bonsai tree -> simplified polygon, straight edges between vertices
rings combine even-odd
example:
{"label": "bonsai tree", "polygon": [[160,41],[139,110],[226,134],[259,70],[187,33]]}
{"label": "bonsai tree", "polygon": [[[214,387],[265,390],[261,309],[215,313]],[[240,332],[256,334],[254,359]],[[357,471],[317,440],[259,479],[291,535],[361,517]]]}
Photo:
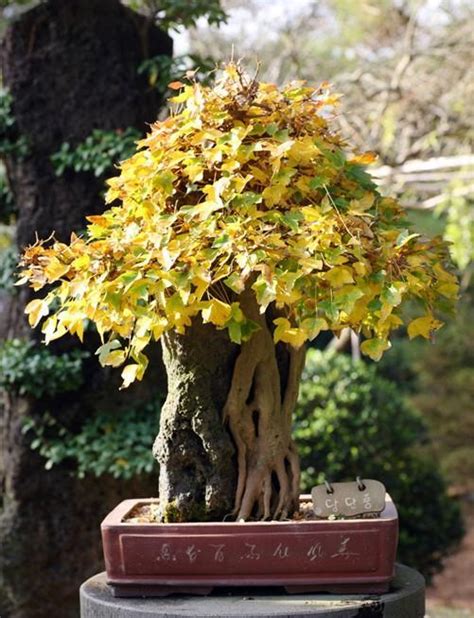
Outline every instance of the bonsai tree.
{"label": "bonsai tree", "polygon": [[236,519],[287,517],[298,505],[300,468],[290,429],[304,360],[304,345],[325,329],[337,334],[347,326],[363,334],[362,352],[377,361],[389,347],[389,333],[404,323],[401,307],[410,298],[419,307],[419,316],[408,324],[408,335],[430,338],[442,324],[436,311],[450,309],[457,294],[456,278],[446,270],[448,247],[439,239],[426,239],[409,231],[402,208],[394,199],[381,196],[364,168],[375,159],[372,153],[358,153],[330,126],[332,109],[339,99],[323,83],[318,89],[296,81],[282,88],[247,77],[237,64],[229,64],[213,88],[175,82],[170,86],[178,91],[170,117],[153,125],[133,156],[120,165],[120,175],[110,180],[107,201],[111,206],[103,215],[91,216],[84,236],[72,234],[70,244],[41,240],[24,250],[21,283],[29,282],[35,291],[46,287],[46,296],[32,300],[26,309],[32,327],[42,322],[46,344],[68,332],[82,338],[86,322],[94,323],[103,343],[97,351],[102,365],[122,366],[123,388],[142,378],[147,366],[146,347],[161,338],[170,386],[154,451],[160,463],[160,513],[163,521],[221,518],[231,510]]}

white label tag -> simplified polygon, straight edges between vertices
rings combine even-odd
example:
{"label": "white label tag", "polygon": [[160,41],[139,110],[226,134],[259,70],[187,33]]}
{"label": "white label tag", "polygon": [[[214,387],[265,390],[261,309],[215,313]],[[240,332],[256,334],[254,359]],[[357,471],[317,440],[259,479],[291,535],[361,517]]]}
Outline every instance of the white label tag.
{"label": "white label tag", "polygon": [[380,481],[369,479],[363,479],[358,482],[352,482],[334,483],[326,485],[320,485],[313,488],[311,493],[313,502],[313,509],[316,516],[322,518],[327,518],[331,516],[336,516],[353,517],[368,514],[379,514],[385,509],[385,487]]}

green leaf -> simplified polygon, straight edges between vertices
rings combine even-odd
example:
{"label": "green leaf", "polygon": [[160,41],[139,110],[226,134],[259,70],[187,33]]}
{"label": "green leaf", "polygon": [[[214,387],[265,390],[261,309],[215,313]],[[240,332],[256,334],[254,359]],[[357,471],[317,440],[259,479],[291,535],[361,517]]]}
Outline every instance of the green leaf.
{"label": "green leaf", "polygon": [[390,344],[387,340],[375,338],[371,338],[373,339],[368,339],[363,342],[360,347],[362,353],[370,357],[372,360],[377,361],[382,357],[384,351],[390,348]]}
{"label": "green leaf", "polygon": [[101,365],[105,365],[105,360],[112,351],[116,350],[121,348],[121,344],[118,340],[114,339],[106,343],[101,346],[96,350],[95,354],[99,356],[99,362]]}
{"label": "green leaf", "polygon": [[412,240],[421,236],[417,233],[409,233],[409,229],[403,229],[398,236],[396,240],[395,244],[397,248],[401,248]]}
{"label": "green leaf", "polygon": [[310,189],[315,190],[324,187],[327,183],[329,178],[322,176],[319,175],[314,177],[310,180],[309,185]]}
{"label": "green leaf", "polygon": [[318,303],[318,308],[322,310],[327,316],[331,322],[336,322],[339,316],[339,310],[335,301],[325,300]]}

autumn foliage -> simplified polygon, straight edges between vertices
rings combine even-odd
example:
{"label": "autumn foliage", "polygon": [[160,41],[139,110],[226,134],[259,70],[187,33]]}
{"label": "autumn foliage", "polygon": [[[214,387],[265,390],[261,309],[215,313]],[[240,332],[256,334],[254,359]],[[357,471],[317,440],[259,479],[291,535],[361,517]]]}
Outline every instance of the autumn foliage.
{"label": "autumn foliage", "polygon": [[374,160],[373,154],[356,152],[331,126],[333,110],[339,99],[323,83],[318,89],[296,81],[282,88],[247,78],[235,64],[228,65],[213,88],[173,83],[179,93],[172,100],[172,113],[166,120],[155,123],[132,157],[121,164],[119,175],[110,180],[107,201],[112,207],[100,216],[90,216],[85,236],[72,235],[69,243],[39,241],[25,250],[22,260],[22,282],[29,282],[35,291],[47,286],[46,297],[31,301],[26,309],[32,327],[41,321],[46,343],[70,332],[82,339],[85,321],[93,321],[104,343],[97,351],[102,365],[125,366],[122,373],[125,386],[142,377],[147,364],[144,348],[170,328],[183,333],[195,315],[225,330],[236,344],[248,340],[259,326],[243,312],[238,295],[251,286],[262,314],[270,304],[275,307],[273,339],[299,347],[325,329],[337,333],[347,326],[363,334],[362,352],[377,360],[388,347],[390,332],[403,324],[402,304],[405,299],[414,299],[419,315],[407,325],[409,336],[429,337],[442,325],[437,312],[449,310],[458,293],[455,277],[446,270],[447,246],[438,238],[429,240],[410,232],[401,207],[394,199],[381,196],[364,168]]}

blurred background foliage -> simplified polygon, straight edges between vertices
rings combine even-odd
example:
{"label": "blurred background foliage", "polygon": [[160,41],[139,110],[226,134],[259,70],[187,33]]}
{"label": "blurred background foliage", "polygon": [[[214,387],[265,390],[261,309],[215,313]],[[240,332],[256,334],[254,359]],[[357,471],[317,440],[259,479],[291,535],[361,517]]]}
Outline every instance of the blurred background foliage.
{"label": "blurred background foliage", "polygon": [[[349,333],[329,344],[330,352],[310,350],[295,423],[296,436],[300,445],[306,490],[324,478],[341,480],[359,475],[383,479],[399,507],[401,518],[400,558],[431,576],[463,534],[457,502],[448,496],[446,482],[455,493],[474,493],[474,414],[474,318],[472,277],[474,250],[474,120],[473,3],[469,0],[303,0],[291,4],[282,0],[126,0],[125,4],[169,31],[175,42],[175,58],[160,56],[146,59],[136,69],[147,77],[149,87],[166,94],[167,84],[193,69],[198,79],[208,79],[207,72],[224,59],[241,58],[253,73],[258,62],[259,78],[280,83],[293,79],[331,82],[344,96],[339,121],[341,131],[360,148],[373,150],[379,157],[373,171],[382,191],[397,195],[408,208],[415,230],[442,234],[449,241],[463,289],[458,313],[438,335],[436,345],[408,341],[403,331],[378,367],[358,360],[358,339]],[[159,401],[119,412],[103,411],[81,423],[64,424],[45,407],[42,415],[25,420],[24,431],[49,467],[65,462],[76,475],[109,473],[123,479],[153,470],[150,450],[159,416]],[[17,339],[4,341],[0,349],[0,385],[5,396],[14,391],[34,398],[82,387],[82,353],[49,351]],[[50,161],[58,174],[87,173],[104,179],[113,173],[114,164],[129,153],[139,135],[130,130],[106,132],[99,128],[77,147],[64,143]],[[0,162],[0,295],[14,292],[15,236],[15,199],[9,188],[7,169]],[[28,157],[28,139],[17,132],[12,96],[4,88],[0,93],[0,156]],[[0,1],[0,30],[39,0]]]}

